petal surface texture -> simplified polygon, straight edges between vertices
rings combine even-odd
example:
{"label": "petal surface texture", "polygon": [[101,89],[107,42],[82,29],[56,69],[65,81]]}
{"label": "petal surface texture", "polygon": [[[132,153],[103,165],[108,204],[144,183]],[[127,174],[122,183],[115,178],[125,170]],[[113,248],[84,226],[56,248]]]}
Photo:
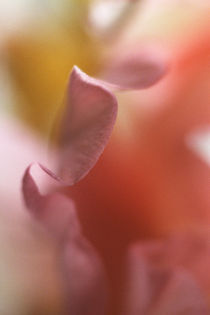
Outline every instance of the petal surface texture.
{"label": "petal surface texture", "polygon": [[117,102],[115,96],[99,81],[91,78],[81,71],[76,67],[74,67],[70,78],[67,99],[67,108],[61,123],[60,143],[61,155],[61,160],[60,164],[61,168],[61,177],[65,180],[72,184],[78,181],[86,175],[90,169],[94,166],[104,149],[109,139],[116,119],[117,111]]}

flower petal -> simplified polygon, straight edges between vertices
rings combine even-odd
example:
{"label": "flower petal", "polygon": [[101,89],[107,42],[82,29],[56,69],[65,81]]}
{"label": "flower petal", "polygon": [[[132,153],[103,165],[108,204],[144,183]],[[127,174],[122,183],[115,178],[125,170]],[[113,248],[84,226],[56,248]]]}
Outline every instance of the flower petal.
{"label": "flower petal", "polygon": [[67,197],[58,192],[43,196],[41,195],[34,179],[31,173],[32,166],[28,166],[23,179],[23,192],[25,201],[28,208],[33,214],[47,229],[58,242],[59,248],[59,263],[62,275],[67,308],[71,314],[83,315],[84,314],[90,315],[94,314],[103,315],[106,313],[107,296],[107,287],[105,274],[103,265],[98,255],[93,247],[85,238],[82,234],[79,222],[72,201]]}
{"label": "flower petal", "polygon": [[195,315],[199,314],[206,315],[208,314],[207,309],[202,292],[194,280],[191,274],[184,270],[173,270],[171,274],[170,278],[167,284],[159,298],[159,299],[151,309],[151,315],[160,315],[164,314],[179,315],[185,314],[186,315]]}
{"label": "flower petal", "polygon": [[136,89],[148,87],[157,82],[166,72],[166,63],[157,54],[129,53],[131,52],[120,55],[119,60],[114,61],[107,74],[107,81],[98,80],[90,77],[84,73],[76,66],[73,69],[70,78],[67,97],[67,107],[60,125],[59,141],[60,155],[60,175],[62,179],[72,185],[83,178],[95,164],[102,153],[110,137],[117,115],[117,101],[114,95],[110,90],[115,90]]}
{"label": "flower petal", "polygon": [[93,315],[91,314],[103,315],[107,313],[107,282],[103,265],[100,259],[92,245],[80,234],[73,233],[69,230],[68,236],[61,260],[61,271],[62,269],[66,285],[67,299],[67,303],[70,314],[85,315]]}
{"label": "flower petal", "polygon": [[99,81],[91,78],[74,66],[70,79],[67,98],[67,107],[61,126],[60,140],[61,158],[60,164],[61,166],[61,177],[66,180],[71,184],[73,184],[83,178],[95,164],[103,151],[108,141],[116,119],[117,111],[117,101],[114,95]]}
{"label": "flower petal", "polygon": [[116,50],[114,54],[116,57],[111,59],[107,65],[107,69],[103,75],[103,79],[112,84],[119,90],[140,89],[148,88],[156,83],[166,74],[168,66],[167,60],[168,58],[164,56],[162,52],[155,49],[140,49],[142,48],[131,44],[128,49],[120,47],[120,51]]}
{"label": "flower petal", "polygon": [[163,244],[160,242],[149,242],[145,244],[138,244],[131,247],[128,253],[127,268],[127,286],[125,292],[126,292],[127,300],[125,306],[125,314],[128,315],[153,315],[172,314],[176,315],[187,314],[185,315],[207,314],[207,307],[204,294],[196,282],[190,269],[185,268],[184,266],[176,265],[173,266],[161,263],[165,253],[162,248]]}
{"label": "flower petal", "polygon": [[[65,234],[66,230],[70,225],[75,230],[79,230],[75,212],[75,208],[73,202],[63,194],[56,192],[46,195],[41,195],[36,183],[33,177],[32,173],[32,169],[35,164],[31,164],[26,170],[23,178],[23,182],[22,186],[24,199],[26,205],[28,209],[36,219],[42,223],[53,236],[59,239],[61,237]],[[57,179],[55,175],[41,165],[38,165],[41,169],[45,173],[54,179]]]}

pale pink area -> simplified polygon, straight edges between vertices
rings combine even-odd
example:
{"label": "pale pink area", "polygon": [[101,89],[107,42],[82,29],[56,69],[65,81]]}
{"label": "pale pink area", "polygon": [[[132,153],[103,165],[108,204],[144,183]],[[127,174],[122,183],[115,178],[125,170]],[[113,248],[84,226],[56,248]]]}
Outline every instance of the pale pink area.
{"label": "pale pink area", "polygon": [[56,253],[54,245],[45,232],[33,221],[29,217],[16,209],[16,203],[11,208],[7,205],[4,209],[1,202],[0,217],[0,276],[1,280],[0,285],[0,297],[1,301],[0,308],[0,313],[7,315],[26,315],[36,307],[41,311],[42,309],[46,314],[57,315],[62,308],[61,281],[57,266]]}
{"label": "pale pink area", "polygon": [[153,42],[159,44],[163,47],[166,47],[174,49],[181,48],[181,42],[187,41],[192,36],[199,36],[200,29],[204,27],[208,30],[209,24],[209,15],[210,1],[190,0],[148,0],[146,1],[137,1],[135,10],[134,11],[126,26],[122,31],[119,41],[127,42],[128,47],[131,41],[132,42],[140,43],[145,41],[150,43]]}
{"label": "pale pink area", "polygon": [[1,176],[0,185],[0,193],[1,207],[5,204],[16,211],[22,207],[21,186],[21,179],[26,168],[30,163],[38,161],[45,163],[50,166],[53,167],[55,160],[55,155],[51,152],[49,159],[47,155],[47,148],[46,143],[42,142],[37,135],[34,134],[30,129],[25,127],[11,117],[1,117],[0,120],[0,154],[1,158],[0,171]]}
{"label": "pale pink area", "polygon": [[[35,222],[31,220],[26,211],[22,201],[21,188],[21,180],[25,169],[29,163],[36,160],[43,161],[47,161],[45,154],[46,150],[46,145],[28,129],[10,117],[0,117],[0,152],[1,156],[0,173],[0,246],[1,250],[0,255],[0,313],[7,315],[25,315],[33,309],[35,304],[40,310],[44,309],[46,314],[56,314],[61,308],[62,300],[60,288],[60,281],[56,263],[55,250],[54,245],[45,232]],[[40,184],[45,184],[40,177]],[[52,161],[48,164],[53,165]]]}

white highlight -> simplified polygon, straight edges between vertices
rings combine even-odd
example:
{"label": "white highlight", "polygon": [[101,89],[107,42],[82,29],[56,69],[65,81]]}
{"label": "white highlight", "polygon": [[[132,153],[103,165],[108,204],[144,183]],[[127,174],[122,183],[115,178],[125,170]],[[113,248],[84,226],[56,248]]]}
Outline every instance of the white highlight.
{"label": "white highlight", "polygon": [[128,0],[123,0],[119,1],[113,0],[97,0],[99,1],[94,1],[89,13],[89,19],[92,26],[96,29],[100,31],[106,31],[114,25],[116,21],[120,18],[121,14],[126,10],[128,4]]}
{"label": "white highlight", "polygon": [[206,126],[203,125],[192,132],[187,136],[186,141],[187,144],[189,148],[193,150],[202,160],[210,166],[210,125],[206,125]]}

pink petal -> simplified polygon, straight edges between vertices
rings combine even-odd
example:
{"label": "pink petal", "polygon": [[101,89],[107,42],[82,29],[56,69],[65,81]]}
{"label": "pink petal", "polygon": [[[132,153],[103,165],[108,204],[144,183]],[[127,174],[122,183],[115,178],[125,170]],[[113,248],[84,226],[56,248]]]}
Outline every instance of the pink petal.
{"label": "pink petal", "polygon": [[106,313],[107,296],[107,287],[105,274],[102,262],[93,247],[82,235],[80,225],[72,201],[68,198],[60,193],[54,193],[44,196],[41,195],[34,179],[31,173],[32,166],[28,166],[23,179],[23,193],[26,204],[28,208],[32,213],[47,229],[58,242],[59,248],[59,263],[63,279],[64,289],[66,300],[66,304],[70,313],[77,315],[90,315],[94,314],[103,315]]}
{"label": "pink petal", "polygon": [[61,166],[61,177],[71,184],[73,184],[83,178],[95,164],[103,151],[108,141],[116,119],[117,111],[117,101],[114,95],[100,82],[88,76],[76,67],[74,67],[70,78],[67,99],[67,107],[61,126],[60,140],[61,158],[60,164]]}
{"label": "pink petal", "polygon": [[169,266],[172,268],[175,266],[188,269],[196,278],[196,280],[203,289],[207,292],[210,290],[210,275],[209,271],[210,261],[210,238],[209,231],[205,232],[203,231],[202,233],[196,232],[198,233],[187,233],[173,236],[162,242],[158,245],[152,247],[147,245],[142,249],[150,261],[156,261],[156,264],[163,266]]}
{"label": "pink petal", "polygon": [[69,228],[69,231],[61,261],[61,270],[63,271],[63,275],[65,279],[67,296],[67,301],[69,312],[69,314],[86,315],[90,315],[94,314],[101,315],[107,314],[107,283],[103,265],[100,259],[92,245],[80,234],[72,233]]}
{"label": "pink petal", "polygon": [[166,285],[163,291],[158,293],[160,293],[159,298],[155,303],[150,312],[151,315],[160,315],[164,314],[179,315],[199,315],[208,315],[207,305],[200,289],[191,274],[184,270],[175,269],[171,273],[169,280]]}
{"label": "pink petal", "polygon": [[[45,196],[41,195],[36,183],[32,175],[32,171],[33,165],[30,165],[26,170],[23,179],[23,184],[22,186],[24,199],[27,207],[34,217],[39,221],[57,238],[61,238],[70,224],[74,229],[78,229],[77,225],[78,225],[75,212],[75,208],[73,202],[63,194],[56,192]],[[40,168],[55,180],[56,176],[52,174],[44,167],[40,165]]]}
{"label": "pink petal", "polygon": [[94,79],[88,76],[75,66],[71,74],[68,90],[67,101],[67,107],[60,125],[59,146],[61,152],[60,157],[60,173],[62,179],[71,185],[77,182],[83,178],[95,164],[102,153],[110,137],[116,119],[117,111],[117,101],[114,95],[109,89],[128,89],[149,87],[158,81],[166,73],[166,64],[156,55],[146,55],[137,53],[127,54],[125,53],[116,60],[110,68],[107,76],[108,82]]}
{"label": "pink petal", "polygon": [[142,89],[150,87],[156,83],[166,74],[168,66],[166,56],[163,56],[162,52],[154,50],[142,50],[141,47],[132,45],[132,46],[128,48],[122,47],[115,51],[116,57],[111,59],[107,65],[107,69],[104,73],[103,78],[108,82],[114,85],[119,89]]}
{"label": "pink petal", "polygon": [[[163,250],[161,242],[149,242],[144,245],[135,245],[129,250],[127,264],[127,275],[125,305],[125,315],[161,315],[165,314],[178,315],[188,315],[207,314],[207,307],[204,294],[196,282],[190,269],[184,268],[184,266],[176,265],[168,265],[163,263],[165,250]],[[172,255],[176,256],[176,249]],[[153,251],[154,255],[152,256]]]}

